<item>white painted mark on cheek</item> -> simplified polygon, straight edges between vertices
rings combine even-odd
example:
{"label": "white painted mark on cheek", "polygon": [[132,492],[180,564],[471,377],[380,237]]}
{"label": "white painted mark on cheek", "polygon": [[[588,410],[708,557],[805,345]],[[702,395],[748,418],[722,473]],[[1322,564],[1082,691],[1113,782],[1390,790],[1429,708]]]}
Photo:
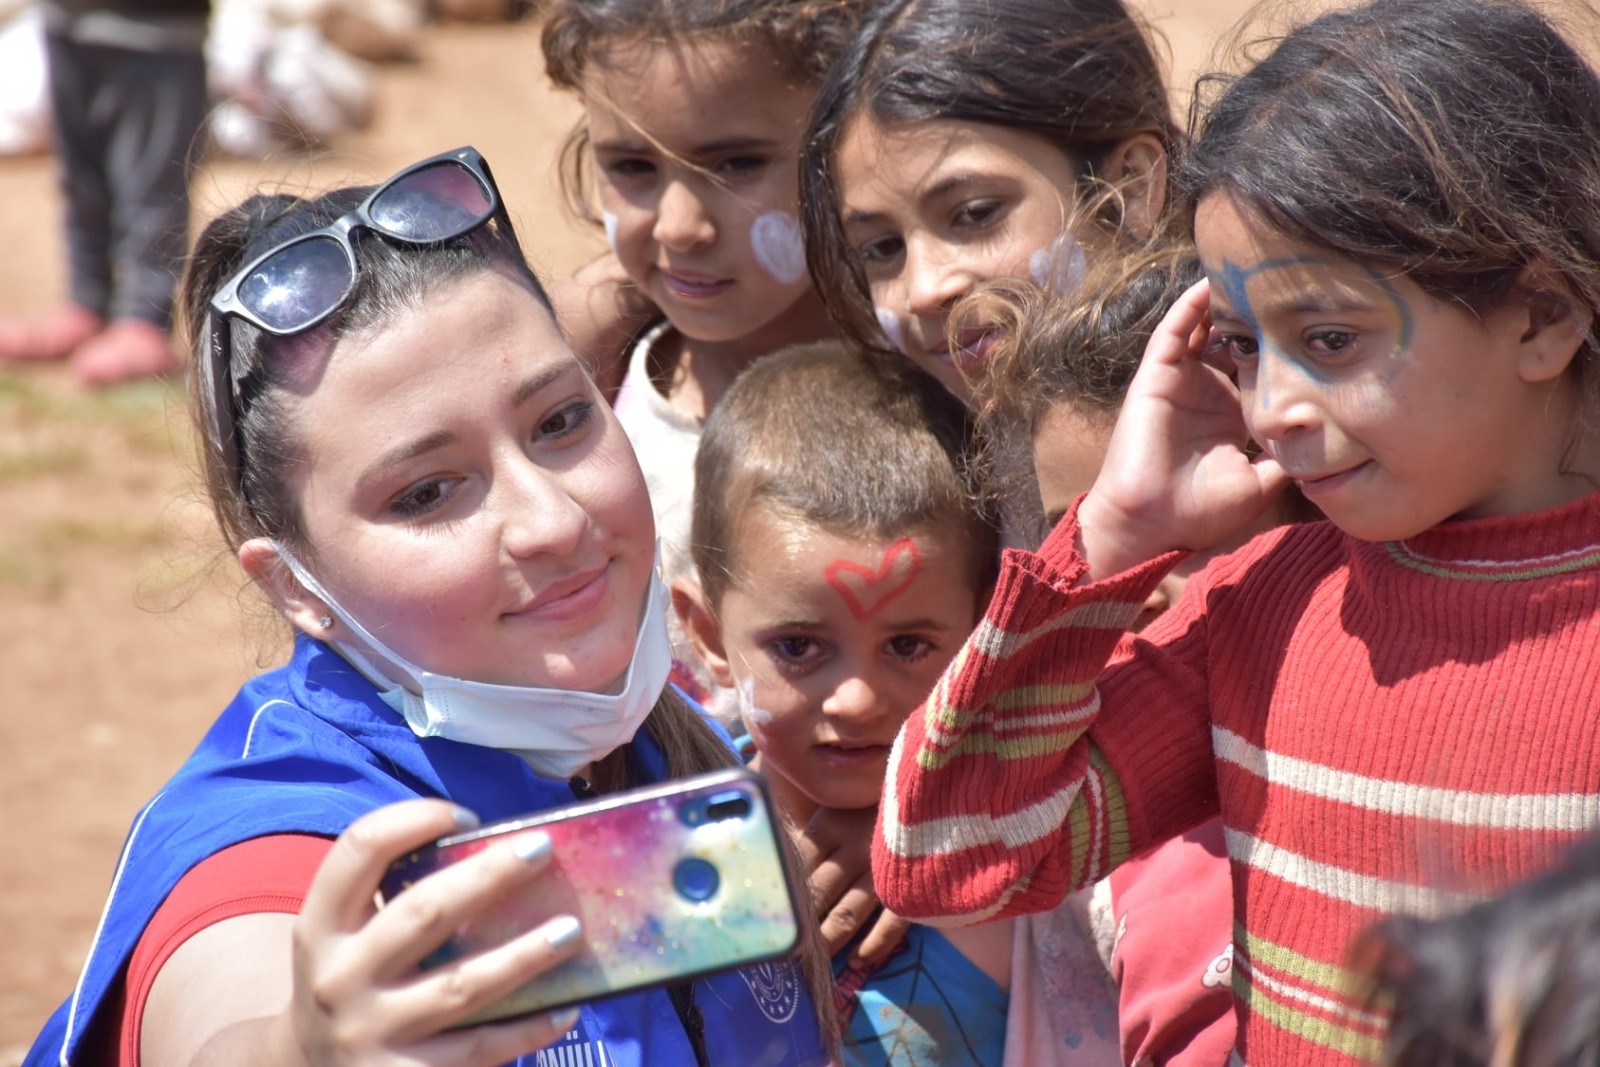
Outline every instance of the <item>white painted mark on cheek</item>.
{"label": "white painted mark on cheek", "polygon": [[1035,252],[1030,258],[1030,274],[1034,283],[1047,292],[1056,295],[1063,295],[1072,291],[1080,284],[1087,269],[1085,253],[1082,247],[1071,234],[1061,234],[1046,247]]}
{"label": "white painted mark on cheek", "polygon": [[892,346],[903,354],[905,353],[905,344],[899,316],[892,310],[881,307],[875,307],[876,317],[882,331]]}
{"label": "white painted mark on cheek", "polygon": [[738,698],[738,705],[741,716],[748,729],[754,728],[765,729],[773,722],[774,716],[772,712],[758,706],[754,699],[754,679],[747,675],[736,681],[735,687]]}
{"label": "white painted mark on cheek", "polygon": [[617,216],[610,212],[603,212],[603,225],[608,242],[613,254],[617,254],[618,246],[617,236],[618,232],[618,221]]}
{"label": "white painted mark on cheek", "polygon": [[806,259],[801,230],[798,220],[789,213],[775,210],[764,213],[756,218],[752,224],[750,240],[756,260],[765,271],[780,283],[787,285],[800,281],[806,274]]}

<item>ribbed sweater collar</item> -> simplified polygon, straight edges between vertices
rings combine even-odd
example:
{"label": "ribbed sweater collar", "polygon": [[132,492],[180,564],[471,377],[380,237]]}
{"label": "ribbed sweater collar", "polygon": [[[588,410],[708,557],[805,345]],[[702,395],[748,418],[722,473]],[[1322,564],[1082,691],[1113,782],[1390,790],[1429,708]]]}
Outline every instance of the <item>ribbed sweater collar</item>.
{"label": "ribbed sweater collar", "polygon": [[1511,579],[1530,578],[1600,567],[1600,491],[1555,508],[1515,515],[1447,522],[1405,540],[1375,545],[1400,564],[1446,576]]}

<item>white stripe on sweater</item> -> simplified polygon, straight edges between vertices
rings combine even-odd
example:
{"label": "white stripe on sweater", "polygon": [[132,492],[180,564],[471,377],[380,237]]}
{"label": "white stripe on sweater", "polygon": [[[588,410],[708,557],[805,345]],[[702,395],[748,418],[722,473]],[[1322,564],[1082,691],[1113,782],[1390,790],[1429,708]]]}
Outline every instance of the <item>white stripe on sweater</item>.
{"label": "white stripe on sweater", "polygon": [[1433,820],[1463,826],[1533,832],[1584,832],[1600,821],[1600,795],[1581,793],[1495,793],[1448,789],[1365,776],[1260,748],[1225,728],[1213,726],[1213,747],[1218,758],[1274,785],[1383,814]]}
{"label": "white stripe on sweater", "polygon": [[1472,898],[1427,886],[1379,878],[1318,861],[1232,828],[1225,828],[1229,855],[1234,861],[1293,885],[1335,900],[1384,913],[1435,917],[1457,909]]}
{"label": "white stripe on sweater", "polygon": [[[1087,700],[1066,708],[1047,707],[1032,711],[1017,709],[1001,711],[981,711],[967,718],[953,708],[958,719],[966,719],[960,732],[946,731],[938,722],[942,712],[936,711],[925,724],[926,735],[930,744],[940,749],[949,749],[956,746],[962,738],[981,728],[986,728],[998,742],[1003,736],[1045,730],[1059,731],[1068,726],[1084,730],[1098,713],[1100,706],[1098,691],[1093,691]],[[939,699],[941,694],[936,692],[929,702]]]}
{"label": "white stripe on sweater", "polygon": [[1355,1024],[1371,1027],[1381,1027],[1385,1021],[1382,1017],[1329,997],[1312,992],[1304,986],[1294,985],[1277,980],[1255,968],[1242,954],[1235,956],[1234,966],[1244,973],[1249,983],[1283,999],[1291,999],[1332,1014]]}
{"label": "white stripe on sweater", "polygon": [[1032,805],[1007,814],[996,816],[974,812],[908,824],[901,821],[898,805],[898,768],[903,757],[906,731],[903,726],[889,756],[881,813],[885,843],[895,855],[910,858],[932,855],[948,855],[967,850],[995,846],[1011,850],[1058,833],[1079,793],[1081,782],[1073,782]]}
{"label": "white stripe on sweater", "polygon": [[1103,629],[1124,632],[1143,605],[1112,601],[1097,601],[1070,609],[1058,617],[1026,631],[1009,631],[996,626],[985,616],[968,640],[968,647],[996,660],[1003,660],[1040,638],[1066,628]]}

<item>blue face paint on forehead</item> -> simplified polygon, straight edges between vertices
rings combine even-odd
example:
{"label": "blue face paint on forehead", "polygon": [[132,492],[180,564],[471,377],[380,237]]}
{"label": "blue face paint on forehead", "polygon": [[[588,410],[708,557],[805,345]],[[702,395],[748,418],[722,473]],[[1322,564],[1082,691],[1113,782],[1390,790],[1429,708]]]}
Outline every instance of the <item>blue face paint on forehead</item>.
{"label": "blue face paint on forehead", "polygon": [[1396,335],[1401,348],[1410,344],[1413,328],[1411,313],[1392,281],[1392,276],[1358,261],[1336,256],[1311,256],[1307,255],[1268,260],[1246,267],[1225,259],[1218,269],[1207,268],[1207,273],[1212,275],[1234,311],[1259,338],[1260,326],[1248,294],[1248,284],[1256,278],[1277,271],[1300,267],[1352,265],[1361,270],[1374,285],[1389,297],[1396,314]]}
{"label": "blue face paint on forehead", "polygon": [[[1414,329],[1413,315],[1388,275],[1358,261],[1336,256],[1309,255],[1277,258],[1246,266],[1224,259],[1219,267],[1206,269],[1236,318],[1243,321],[1263,352],[1283,357],[1288,355],[1265,337],[1258,314],[1249,297],[1248,287],[1253,280],[1277,271],[1309,267],[1354,265],[1362,271],[1370,282],[1387,296],[1394,313],[1397,349],[1402,352],[1409,347]],[[1325,379],[1316,365],[1297,358],[1288,358],[1287,362],[1309,378],[1320,382]]]}

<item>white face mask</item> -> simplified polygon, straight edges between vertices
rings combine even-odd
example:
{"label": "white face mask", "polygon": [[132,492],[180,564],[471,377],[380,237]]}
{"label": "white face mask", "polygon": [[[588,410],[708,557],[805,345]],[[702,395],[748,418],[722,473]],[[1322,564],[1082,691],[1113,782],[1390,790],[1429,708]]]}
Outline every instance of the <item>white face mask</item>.
{"label": "white face mask", "polygon": [[672,654],[665,610],[666,586],[654,570],[631,662],[620,693],[613,695],[558,689],[483,683],[436,674],[413,665],[388,648],[344,611],[285,547],[274,542],[277,553],[307,590],[315,595],[376,654],[407,678],[411,686],[397,684],[360,649],[344,642],[330,642],[379,688],[382,699],[402,715],[418,737],[441,737],[517,753],[540,775],[564,779],[632,740],[660,696],[671,672]]}

